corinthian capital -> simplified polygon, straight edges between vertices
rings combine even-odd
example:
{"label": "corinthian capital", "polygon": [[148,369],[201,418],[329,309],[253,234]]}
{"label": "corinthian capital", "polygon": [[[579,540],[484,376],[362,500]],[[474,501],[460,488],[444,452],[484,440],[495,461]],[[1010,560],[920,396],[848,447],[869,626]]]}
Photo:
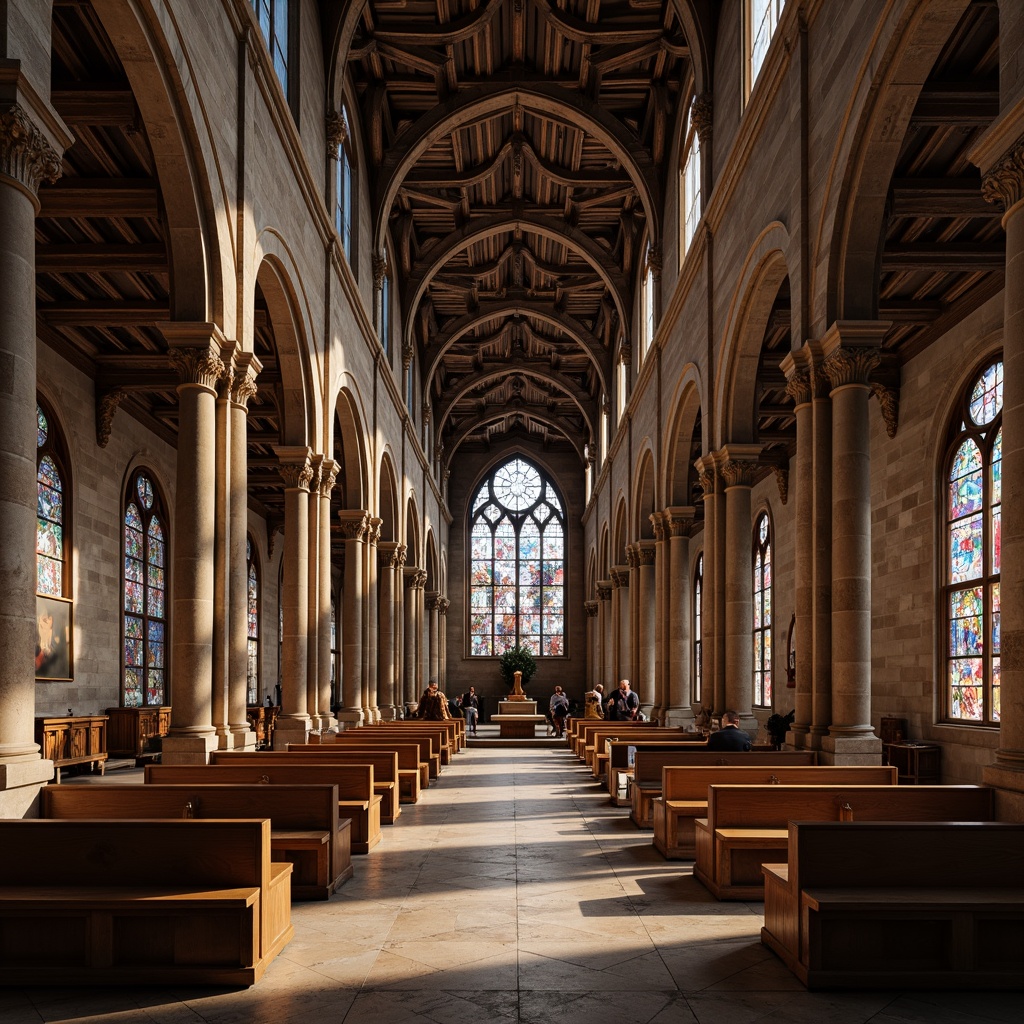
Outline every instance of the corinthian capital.
{"label": "corinthian capital", "polygon": [[361,540],[370,526],[370,518],[366,510],[339,510],[338,515],[340,532],[344,540]]}
{"label": "corinthian capital", "polygon": [[982,180],[982,194],[986,201],[1001,205],[1007,212],[1024,197],[1024,139],[1016,143],[1006,155],[985,174]]}
{"label": "corinthian capital", "polygon": [[196,384],[216,391],[218,383],[225,378],[228,369],[215,348],[209,345],[191,347],[193,346],[174,347],[170,350],[169,357],[172,364],[178,373],[181,385]]}
{"label": "corinthian capital", "polygon": [[837,347],[827,357],[824,364],[824,370],[828,377],[833,390],[846,385],[856,384],[868,387],[870,375],[880,362],[880,352],[876,349],[870,349]]}
{"label": "corinthian capital", "polygon": [[385,251],[381,253],[374,253],[372,257],[372,266],[374,286],[378,291],[382,289],[384,281],[389,269],[388,259]]}
{"label": "corinthian capital", "polygon": [[278,470],[287,488],[308,491],[314,475],[314,468],[312,462],[312,449],[302,446],[278,446],[273,449],[279,461]]}
{"label": "corinthian capital", "polygon": [[339,111],[329,111],[326,116],[325,121],[328,156],[332,158],[338,158],[340,148],[346,140],[348,135],[348,126],[343,113]]}
{"label": "corinthian capital", "polygon": [[25,110],[15,103],[0,114],[0,172],[18,182],[36,196],[41,181],[55,182],[61,174],[61,157],[53,148]]}
{"label": "corinthian capital", "polygon": [[713,127],[713,98],[711,92],[704,92],[694,98],[691,108],[691,121],[697,133],[702,148],[705,148],[712,135]]}
{"label": "corinthian capital", "polygon": [[258,392],[256,378],[263,367],[260,361],[253,353],[237,353],[234,358],[234,371],[230,394],[231,401],[235,404],[246,408],[250,398],[255,397]]}

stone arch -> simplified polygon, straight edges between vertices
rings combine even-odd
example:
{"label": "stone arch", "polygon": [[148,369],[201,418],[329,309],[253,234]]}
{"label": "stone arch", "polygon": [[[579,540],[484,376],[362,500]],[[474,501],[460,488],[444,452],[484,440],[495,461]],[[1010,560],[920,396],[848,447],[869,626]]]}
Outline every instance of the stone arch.
{"label": "stone arch", "polygon": [[425,566],[427,577],[425,587],[427,591],[438,591],[440,578],[438,553],[433,528],[428,526],[426,535],[425,550]]}
{"label": "stone arch", "polygon": [[614,519],[614,530],[611,549],[609,555],[612,560],[611,567],[624,564],[626,560],[626,547],[629,542],[628,521],[628,506],[624,494],[620,491],[618,497]]}
{"label": "stone arch", "polygon": [[[835,151],[827,179],[827,185],[811,268],[820,266],[828,249],[825,327],[839,319],[868,320],[877,317],[879,271],[889,186],[918,97],[938,56],[971,0],[927,0],[918,4],[893,5],[877,33],[878,45],[865,56],[857,92],[852,97],[842,123],[849,126]],[[867,74],[871,66],[880,69],[874,76]],[[811,295],[819,288],[812,282]]]}
{"label": "stone arch", "polygon": [[609,527],[606,521],[602,526],[599,545],[599,552],[598,571],[600,580],[607,580],[609,577],[610,566],[609,555]]}
{"label": "stone arch", "polygon": [[400,522],[399,511],[399,488],[390,450],[385,450],[381,458],[378,474],[377,493],[377,513],[382,522],[381,526],[380,541],[394,541],[398,539]]}
{"label": "stone arch", "polygon": [[788,275],[787,253],[790,239],[786,228],[778,221],[764,228],[747,254],[726,319],[723,335],[722,358],[715,386],[715,427],[705,439],[705,445],[712,449],[727,443],[753,443],[757,433],[756,415],[759,359],[769,315],[781,284]]}
{"label": "stone arch", "polygon": [[662,461],[661,491],[666,497],[666,504],[673,506],[688,506],[693,504],[692,486],[696,473],[693,465],[695,446],[702,443],[702,383],[697,366],[690,364],[683,369],[671,402],[663,449],[667,456]]}
{"label": "stone arch", "polygon": [[651,442],[648,437],[642,444],[636,462],[632,507],[633,519],[631,532],[633,540],[654,539],[654,530],[650,517],[658,507],[657,484],[657,475]]}
{"label": "stone arch", "polygon": [[339,392],[335,405],[335,419],[338,431],[334,439],[334,458],[340,464],[336,489],[341,509],[370,509],[370,491],[367,468],[369,462],[365,449],[367,433],[364,426],[365,418],[361,415],[358,395],[346,380]]}
{"label": "stone arch", "polygon": [[422,568],[420,561],[422,554],[420,546],[419,514],[414,493],[410,494],[406,503],[405,540],[407,550],[406,555],[407,566]]}
{"label": "stone arch", "polygon": [[587,565],[585,577],[585,595],[587,600],[592,600],[596,597],[597,573],[597,556],[595,547],[591,546],[587,559]]}

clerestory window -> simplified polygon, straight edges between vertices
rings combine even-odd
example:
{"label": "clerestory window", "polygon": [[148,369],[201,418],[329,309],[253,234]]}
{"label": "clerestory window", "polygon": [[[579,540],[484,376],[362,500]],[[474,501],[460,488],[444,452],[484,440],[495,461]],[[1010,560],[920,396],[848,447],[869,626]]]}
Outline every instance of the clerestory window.
{"label": "clerestory window", "polygon": [[753,593],[754,597],[753,640],[753,706],[767,708],[772,706],[773,694],[772,659],[772,551],[770,522],[767,512],[762,512],[758,517],[754,532],[753,557]]}
{"label": "clerestory window", "polygon": [[786,0],[747,0],[746,11],[747,15],[745,27],[747,80],[746,91],[748,97],[756,81],[764,62],[769,46],[777,28]]}

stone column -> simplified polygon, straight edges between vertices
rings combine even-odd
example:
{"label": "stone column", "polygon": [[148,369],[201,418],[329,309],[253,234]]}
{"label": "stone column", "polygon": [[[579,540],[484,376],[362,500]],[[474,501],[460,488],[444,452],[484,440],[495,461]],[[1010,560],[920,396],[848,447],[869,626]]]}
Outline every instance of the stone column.
{"label": "stone column", "polygon": [[428,649],[426,631],[425,586],[427,579],[427,571],[420,569],[415,578],[413,590],[415,612],[415,650],[416,654],[415,669],[415,692],[417,701],[427,684],[428,662]]}
{"label": "stone column", "polygon": [[640,694],[642,712],[650,718],[653,711],[656,656],[656,624],[657,602],[656,559],[656,541],[639,541],[634,548],[637,564],[638,597],[637,604],[638,617],[637,652],[638,680],[633,683],[633,688]]}
{"label": "stone column", "polygon": [[379,679],[378,686],[378,707],[383,720],[394,720],[396,716],[395,702],[395,650],[396,574],[398,567],[400,543],[392,541],[382,541],[377,545],[380,562],[379,577],[379,628],[380,648],[378,662]]}
{"label": "stone column", "polygon": [[428,680],[435,680],[440,684],[439,676],[438,619],[438,604],[440,597],[439,592],[424,593],[424,605],[426,620],[427,646]]}
{"label": "stone column", "polygon": [[[256,735],[249,724],[246,713],[248,701],[248,572],[246,549],[248,523],[247,436],[247,403],[257,392],[255,380],[263,366],[253,353],[235,351],[229,410],[231,446],[230,451],[231,486],[229,500],[229,670],[228,691],[229,747],[234,749],[255,748]],[[257,689],[257,702],[262,702],[262,693]],[[273,634],[268,629],[264,634],[265,638]]]}
{"label": "stone column", "polygon": [[1001,820],[1024,820],[1024,104],[1020,103],[1003,113],[970,155],[983,173],[983,193],[989,201],[1001,204],[1005,211],[1002,223],[1006,234],[1003,345],[1004,382],[1003,407],[1001,543],[1000,561],[1001,637],[1000,662],[1000,718],[999,743],[994,762],[983,770],[983,782],[997,788],[997,812]]}
{"label": "stone column", "polygon": [[308,712],[307,688],[308,616],[309,488],[314,474],[311,449],[305,446],[279,446],[274,449],[280,463],[279,469],[285,485],[285,522],[284,527],[282,617],[281,713],[277,721],[273,737],[274,750],[285,750],[289,742],[304,743],[311,724]]}
{"label": "stone column", "polygon": [[739,712],[741,728],[755,735],[759,725],[752,711],[753,651],[753,587],[751,489],[761,449],[761,445],[726,445],[722,450],[724,460],[721,469],[724,485],[726,511],[725,566],[725,665],[726,709],[731,708]]}
{"label": "stone column", "polygon": [[703,690],[701,702],[702,709],[718,716],[726,707],[724,637],[725,618],[724,555],[725,529],[725,504],[722,479],[719,473],[715,453],[710,453],[695,462],[704,495],[704,560],[703,564],[704,596],[702,616],[702,628]]}
{"label": "stone column", "polygon": [[446,643],[447,613],[450,606],[450,601],[447,597],[441,596],[438,603],[438,630],[439,662],[438,675],[440,687],[444,689],[447,683],[447,647]]}
{"label": "stone column", "polygon": [[586,684],[588,688],[592,686],[594,682],[599,681],[596,671],[598,661],[597,638],[597,631],[599,602],[595,600],[588,600],[583,603],[586,617],[586,641],[587,649]]}
{"label": "stone column", "polygon": [[393,624],[394,628],[394,649],[395,653],[394,672],[394,690],[396,711],[404,705],[405,699],[405,577],[406,545],[400,543],[397,548],[394,587],[395,607]]}
{"label": "stone column", "polygon": [[37,638],[36,611],[36,344],[35,217],[39,208],[37,194],[40,181],[56,181],[61,171],[61,156],[24,108],[13,103],[0,116],[0,363],[3,367],[3,385],[0,389],[0,559],[0,657],[4,666],[0,684],[0,817],[22,817],[31,809],[40,788],[53,776],[53,761],[40,759],[40,748],[34,741],[35,685],[33,654]]}
{"label": "stone column", "polygon": [[871,723],[871,524],[870,439],[868,423],[869,376],[880,360],[880,344],[889,325],[875,322],[841,322],[834,324],[822,342],[824,368],[832,385],[833,435],[832,624],[832,725],[822,744],[823,754],[834,763],[859,764],[877,763],[881,753],[881,742],[874,734]]}
{"label": "stone column", "polygon": [[170,357],[182,382],[178,385],[179,420],[175,502],[175,532],[173,554],[173,616],[171,678],[172,715],[170,732],[161,745],[165,764],[207,763],[209,752],[217,747],[217,738],[212,719],[213,695],[214,563],[216,454],[216,386],[226,371],[220,356],[223,340],[212,324],[174,324],[164,326],[170,349]]}
{"label": "stone column", "polygon": [[691,625],[691,597],[693,585],[689,568],[689,539],[694,524],[695,510],[693,506],[667,508],[664,514],[669,536],[669,585],[667,589],[668,619],[666,628],[668,643],[668,685],[666,725],[693,728],[694,722],[691,664],[693,641]]}
{"label": "stone column", "polygon": [[331,647],[331,622],[332,556],[330,498],[341,466],[332,459],[325,458],[321,464],[320,483],[317,498],[320,508],[318,522],[320,534],[318,548],[319,571],[317,577],[319,592],[317,625],[315,632],[317,647],[317,675],[314,684],[318,691],[319,731],[337,731],[337,723],[331,703],[333,657]]}
{"label": "stone column", "polygon": [[231,569],[230,526],[231,451],[230,394],[233,379],[232,345],[229,341],[222,349],[221,358],[224,364],[224,374],[218,382],[215,404],[215,461],[213,503],[214,507],[213,586],[211,717],[218,740],[218,749],[230,749],[233,738],[229,729],[230,636],[229,578]]}
{"label": "stone column", "polygon": [[407,566],[404,571],[404,659],[403,700],[407,704],[418,700],[417,679],[416,666],[417,660],[416,625],[416,582],[421,571],[415,566]]}
{"label": "stone column", "polygon": [[640,624],[639,545],[627,545],[626,558],[629,570],[628,622],[626,628],[629,644],[630,656],[626,664],[625,677],[631,680],[634,691],[639,694],[641,686],[646,688],[646,699],[647,709],[644,713],[648,713],[651,704],[650,693],[652,683],[650,679],[642,680],[640,665],[641,654],[640,635],[641,631]]}
{"label": "stone column", "polygon": [[811,379],[808,363],[809,352],[805,349],[798,352],[789,352],[780,364],[787,378],[787,393],[794,401],[796,426],[795,487],[794,513],[795,545],[794,587],[796,624],[795,633],[795,716],[786,741],[797,748],[808,748],[813,709],[812,683],[813,677],[814,606],[813,595],[814,542],[813,516],[814,482],[813,413]]}
{"label": "stone column", "polygon": [[364,668],[362,615],[364,600],[363,590],[364,576],[364,542],[370,519],[365,510],[343,510],[338,513],[344,544],[344,592],[342,604],[343,614],[342,699],[343,710],[336,715],[346,728],[360,725],[364,719],[362,706],[363,686],[362,673]]}
{"label": "stone column", "polygon": [[312,474],[309,486],[310,499],[308,503],[307,598],[307,637],[305,693],[306,707],[311,729],[319,731],[320,717],[319,696],[319,646],[318,630],[320,619],[320,588],[319,584],[320,556],[319,546],[321,537],[320,522],[321,507],[319,497],[324,456],[315,452],[311,457]]}
{"label": "stone column", "polygon": [[372,516],[369,521],[365,551],[366,560],[365,573],[366,587],[364,640],[365,646],[364,688],[363,705],[365,720],[369,723],[376,723],[380,721],[377,692],[379,627],[378,622],[378,560],[377,549],[383,520]]}
{"label": "stone column", "polygon": [[617,643],[617,654],[614,666],[614,679],[610,681],[612,688],[616,687],[619,680],[630,677],[631,652],[629,586],[630,584],[629,565],[620,565],[609,570],[615,587],[612,600],[613,608],[613,624],[614,636]]}
{"label": "stone column", "polygon": [[604,580],[597,583],[598,611],[597,629],[598,635],[597,645],[598,651],[598,658],[596,676],[590,681],[591,685],[601,683],[607,690],[611,682],[612,648],[611,636],[614,620],[612,602],[613,584],[611,580]]}
{"label": "stone column", "polygon": [[655,534],[655,614],[654,635],[655,653],[653,707],[651,713],[652,718],[664,723],[668,705],[668,660],[666,655],[668,606],[670,582],[668,578],[669,565],[667,531],[662,512],[656,512],[649,517]]}

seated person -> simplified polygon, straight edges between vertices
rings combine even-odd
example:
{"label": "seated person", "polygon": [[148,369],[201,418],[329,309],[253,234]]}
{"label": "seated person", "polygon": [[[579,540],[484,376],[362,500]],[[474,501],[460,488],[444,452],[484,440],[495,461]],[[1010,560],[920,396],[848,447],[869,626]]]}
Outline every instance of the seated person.
{"label": "seated person", "polygon": [[737,711],[730,710],[723,712],[721,729],[710,734],[707,744],[707,750],[726,751],[750,751],[752,746],[749,734],[739,728],[740,717]]}

